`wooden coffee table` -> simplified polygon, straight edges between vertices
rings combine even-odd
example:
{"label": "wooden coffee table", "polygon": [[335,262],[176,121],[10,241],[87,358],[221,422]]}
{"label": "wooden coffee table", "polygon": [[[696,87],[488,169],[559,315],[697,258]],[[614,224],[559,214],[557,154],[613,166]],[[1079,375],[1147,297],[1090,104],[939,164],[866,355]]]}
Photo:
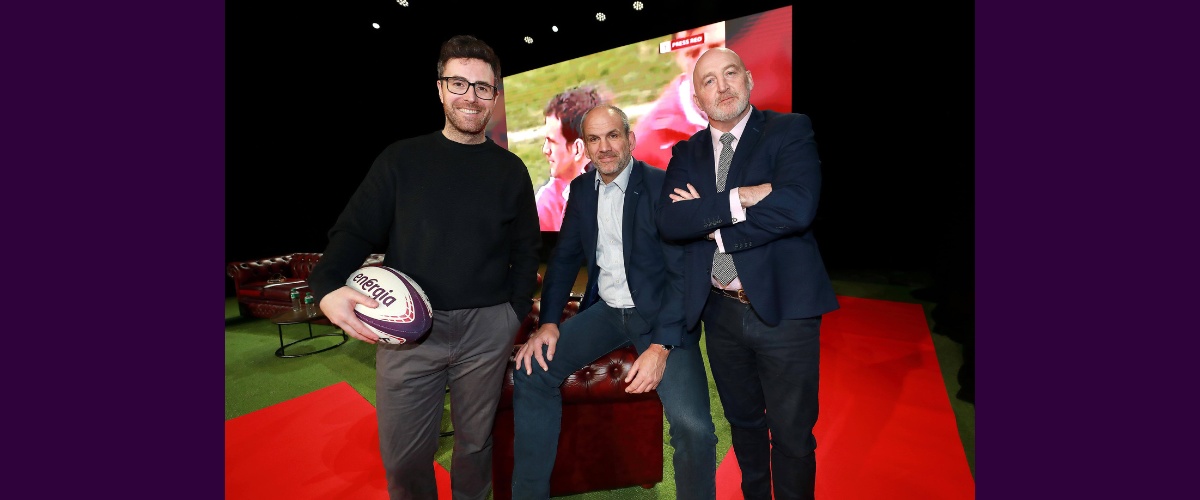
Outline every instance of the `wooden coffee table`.
{"label": "wooden coffee table", "polygon": [[[269,320],[278,326],[280,346],[275,352],[276,356],[282,358],[295,358],[327,351],[343,344],[348,340],[348,336],[342,331],[314,335],[312,329],[313,321],[326,319],[319,309],[312,316],[303,311],[288,310],[273,317]],[[336,344],[317,350],[295,354],[287,354],[284,349],[299,343],[330,336],[339,336],[343,339]],[[294,325],[296,324],[306,324],[308,328],[308,336],[285,344],[282,331],[284,325]]]}

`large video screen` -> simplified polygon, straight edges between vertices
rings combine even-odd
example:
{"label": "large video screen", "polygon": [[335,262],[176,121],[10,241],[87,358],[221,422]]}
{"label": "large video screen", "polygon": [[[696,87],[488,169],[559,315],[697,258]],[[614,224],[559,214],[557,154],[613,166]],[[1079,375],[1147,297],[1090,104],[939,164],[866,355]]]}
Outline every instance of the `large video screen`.
{"label": "large video screen", "polygon": [[740,55],[754,78],[751,104],[760,109],[792,112],[792,7],[788,6],[673,33],[513,75],[503,77],[503,91],[489,127],[489,136],[515,153],[527,164],[536,194],[542,232],[556,232],[560,228],[571,179],[591,169],[579,134],[583,113],[599,102],[616,104],[628,114],[637,140],[633,157],[665,170],[673,145],[707,126],[707,117],[694,105],[690,78],[695,61],[707,48],[728,46]]}

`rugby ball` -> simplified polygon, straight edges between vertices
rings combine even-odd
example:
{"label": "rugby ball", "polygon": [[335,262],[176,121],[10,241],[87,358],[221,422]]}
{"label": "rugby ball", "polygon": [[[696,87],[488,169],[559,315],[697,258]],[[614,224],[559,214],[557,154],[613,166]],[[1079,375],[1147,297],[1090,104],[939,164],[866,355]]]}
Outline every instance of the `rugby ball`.
{"label": "rugby ball", "polygon": [[411,277],[395,269],[384,266],[365,266],[352,273],[345,283],[349,287],[374,299],[379,303],[378,307],[371,308],[361,304],[355,305],[355,315],[380,337],[380,342],[397,345],[416,340],[423,336],[432,327],[432,309],[428,299],[423,290]]}

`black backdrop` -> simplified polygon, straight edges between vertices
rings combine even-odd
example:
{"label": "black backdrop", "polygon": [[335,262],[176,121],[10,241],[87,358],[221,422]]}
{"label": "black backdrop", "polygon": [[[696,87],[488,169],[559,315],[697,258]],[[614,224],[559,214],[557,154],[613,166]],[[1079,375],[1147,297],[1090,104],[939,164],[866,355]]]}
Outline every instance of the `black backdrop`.
{"label": "black backdrop", "polygon": [[[757,12],[792,3],[742,1],[726,7],[681,7],[688,2],[648,0],[642,12],[630,13],[627,2],[557,7],[550,12],[523,12],[523,19],[501,24],[502,3],[467,1],[430,7],[425,0],[411,0],[408,8],[386,0],[366,0],[341,6],[290,1],[286,10],[234,3],[227,6],[225,261],[256,259],[299,251],[322,251],[326,233],[377,154],[388,142],[442,128],[443,118],[433,81],[439,44],[454,33],[474,34],[495,46],[506,75],[698,25]],[[823,165],[824,185],[815,231],[830,269],[917,270],[953,259],[967,269],[973,254],[973,8],[970,4],[948,7],[889,5],[880,7],[808,2],[793,6],[793,110],[812,117]],[[601,24],[590,17],[595,10],[607,10],[610,18]],[[538,43],[526,45],[519,39],[530,32]],[[546,28],[554,23],[561,28],[557,35]],[[381,22],[381,30],[370,29],[370,22]]]}

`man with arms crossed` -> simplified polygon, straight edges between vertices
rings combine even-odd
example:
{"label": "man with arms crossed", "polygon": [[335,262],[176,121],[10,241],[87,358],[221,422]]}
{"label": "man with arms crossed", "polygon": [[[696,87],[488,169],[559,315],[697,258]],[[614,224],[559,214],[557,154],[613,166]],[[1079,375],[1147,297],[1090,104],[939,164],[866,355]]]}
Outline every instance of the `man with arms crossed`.
{"label": "man with arms crossed", "polygon": [[664,238],[685,242],[685,322],[692,328],[702,318],[710,365],[731,433],[735,454],[742,473],[742,493],[747,500],[774,499],[810,499],[814,498],[816,441],[812,431],[817,418],[821,316],[839,307],[811,229],[817,207],[821,182],[820,165],[810,120],[806,115],[757,110],[748,104],[754,80],[737,54],[726,48],[713,48],[699,58],[693,74],[694,98],[710,119],[709,126],[673,148],[662,196],[671,200],[659,212],[658,225]]}

